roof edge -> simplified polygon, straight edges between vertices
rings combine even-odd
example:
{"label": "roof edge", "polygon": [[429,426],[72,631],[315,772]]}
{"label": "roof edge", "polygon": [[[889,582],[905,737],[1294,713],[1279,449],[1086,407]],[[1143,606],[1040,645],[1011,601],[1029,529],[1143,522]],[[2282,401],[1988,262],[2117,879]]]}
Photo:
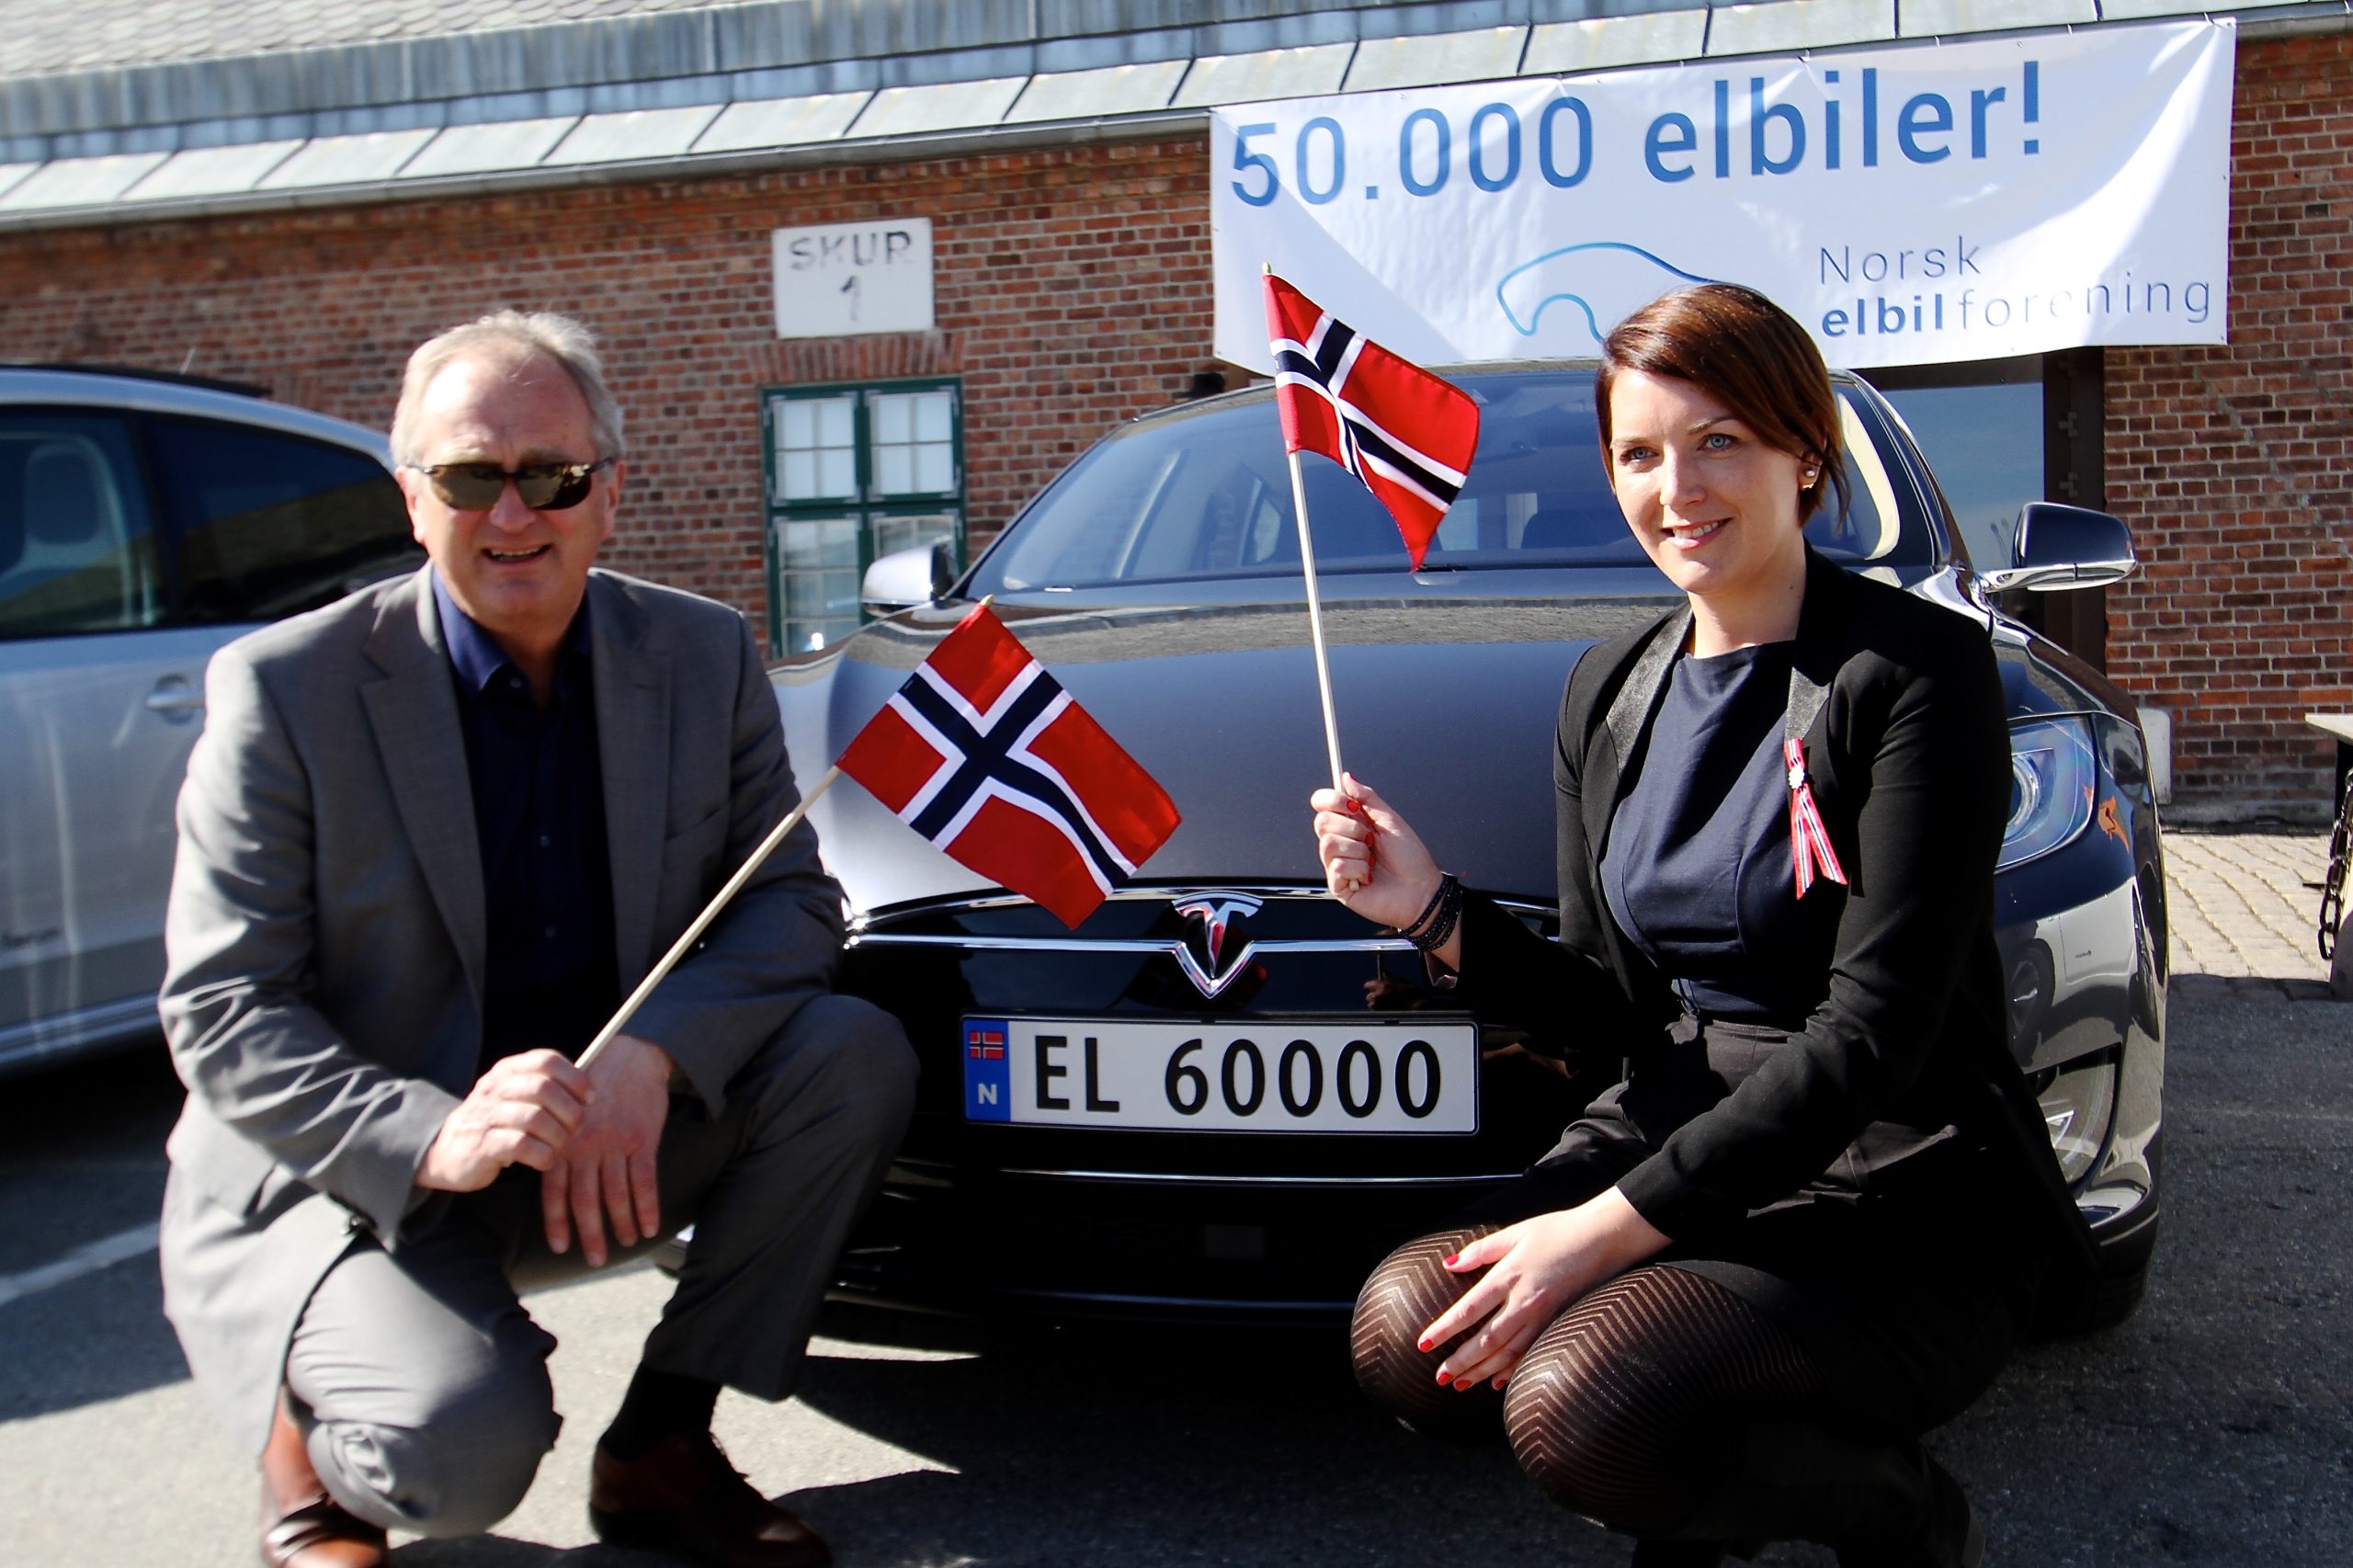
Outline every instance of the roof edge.
{"label": "roof edge", "polygon": [[375,205],[718,176],[775,170],[969,156],[1039,148],[1138,141],[1206,132],[1211,110],[1190,108],[1026,126],[995,126],[702,154],[689,153],[634,161],[376,181],[309,189],[245,191],[233,194],[0,212],[0,234],[48,230],[84,229],[267,212]]}

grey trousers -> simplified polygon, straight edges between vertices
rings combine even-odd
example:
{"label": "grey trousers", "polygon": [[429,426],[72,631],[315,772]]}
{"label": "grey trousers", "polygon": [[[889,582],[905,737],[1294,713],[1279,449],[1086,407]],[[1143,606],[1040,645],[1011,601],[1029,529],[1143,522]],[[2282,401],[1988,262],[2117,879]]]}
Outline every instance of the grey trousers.
{"label": "grey trousers", "polygon": [[[322,1482],[347,1509],[383,1527],[439,1537],[483,1531],[518,1505],[561,1426],[545,1363],[556,1342],[519,1304],[517,1290],[588,1272],[577,1250],[551,1255],[541,1232],[539,1172],[515,1166],[485,1191],[460,1196],[425,1234],[389,1252],[370,1238],[358,1242],[323,1279],[301,1313],[285,1367],[290,1404]],[[692,1096],[674,1096],[657,1161],[664,1229],[695,1226],[677,1287],[645,1344],[642,1364],[779,1401],[791,1392],[818,1306],[848,1232],[880,1184],[912,1108],[915,1059],[895,1019],[856,998],[824,995],[809,1001],[730,1084],[724,1111],[711,1119]]]}

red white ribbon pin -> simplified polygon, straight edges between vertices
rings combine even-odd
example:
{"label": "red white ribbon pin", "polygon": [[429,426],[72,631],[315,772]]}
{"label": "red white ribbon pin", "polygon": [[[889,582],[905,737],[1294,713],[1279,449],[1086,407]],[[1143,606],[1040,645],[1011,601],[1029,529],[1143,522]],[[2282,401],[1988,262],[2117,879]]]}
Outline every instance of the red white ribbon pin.
{"label": "red white ribbon pin", "polygon": [[1784,741],[1784,755],[1790,794],[1790,814],[1796,896],[1802,899],[1818,875],[1844,886],[1847,883],[1810,788],[1802,741],[1792,736]]}

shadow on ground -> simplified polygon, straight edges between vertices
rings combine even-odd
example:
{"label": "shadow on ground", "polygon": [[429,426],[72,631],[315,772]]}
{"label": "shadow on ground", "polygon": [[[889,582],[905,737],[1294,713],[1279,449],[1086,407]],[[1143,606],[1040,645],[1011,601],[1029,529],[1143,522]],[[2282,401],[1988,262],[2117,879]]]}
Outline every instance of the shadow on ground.
{"label": "shadow on ground", "polygon": [[[1461,1555],[1482,1563],[1574,1568],[1620,1562],[1625,1548],[1538,1497],[1518,1475],[1500,1440],[1487,1449],[1435,1447],[1374,1415],[1349,1380],[1341,1332],[1224,1333],[1157,1327],[1040,1329],[833,1307],[819,1329],[829,1337],[961,1355],[961,1358],[917,1360],[828,1357],[813,1361],[799,1399],[828,1417],[929,1461],[899,1475],[798,1491],[783,1498],[833,1540],[843,1565],[925,1565],[1421,1562]],[[499,1539],[410,1545],[395,1560],[420,1568],[532,1568],[558,1562],[621,1568],[657,1560],[607,1548],[558,1551]]]}

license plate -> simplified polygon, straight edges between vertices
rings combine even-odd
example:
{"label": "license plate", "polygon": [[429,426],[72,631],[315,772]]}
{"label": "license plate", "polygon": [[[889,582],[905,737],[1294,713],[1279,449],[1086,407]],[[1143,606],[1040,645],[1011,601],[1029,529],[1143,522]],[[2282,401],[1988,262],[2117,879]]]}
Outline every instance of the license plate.
{"label": "license plate", "polygon": [[1476,1025],[1467,1021],[1218,1024],[1091,1019],[968,1017],[964,1021],[964,1107],[969,1121],[1120,1129],[1297,1133],[1472,1133],[1479,1126]]}

